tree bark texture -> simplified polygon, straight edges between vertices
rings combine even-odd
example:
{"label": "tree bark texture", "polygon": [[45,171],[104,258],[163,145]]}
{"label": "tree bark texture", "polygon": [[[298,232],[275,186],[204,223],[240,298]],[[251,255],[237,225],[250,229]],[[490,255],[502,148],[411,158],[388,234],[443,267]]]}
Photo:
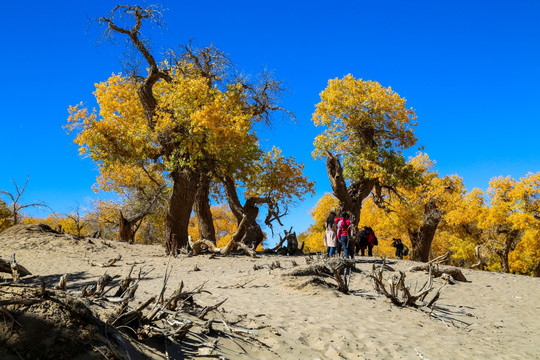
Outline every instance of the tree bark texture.
{"label": "tree bark texture", "polygon": [[354,225],[358,225],[360,221],[361,211],[363,202],[370,194],[377,181],[376,179],[365,179],[362,181],[358,181],[348,186],[347,187],[343,173],[343,169],[338,156],[334,155],[328,154],[326,160],[326,165],[327,171],[333,192],[334,196],[339,200],[341,209],[348,212],[350,217],[354,216]]}
{"label": "tree bark texture", "polygon": [[206,239],[216,244],[216,235],[209,198],[210,192],[210,179],[207,174],[201,173],[195,199],[194,208],[195,215],[198,221],[199,235],[199,239]]}
{"label": "tree bark texture", "polygon": [[132,224],[126,219],[121,211],[119,211],[119,227],[118,238],[120,241],[127,242],[132,242],[134,237],[132,229]]}
{"label": "tree bark texture", "polygon": [[432,242],[439,224],[442,219],[443,211],[437,207],[436,200],[432,199],[425,205],[422,225],[417,229],[408,231],[412,247],[412,251],[411,260],[425,262],[429,261],[429,254]]}
{"label": "tree bark texture", "polygon": [[176,170],[171,173],[171,177],[173,181],[172,188],[172,193],[167,214],[164,235],[164,242],[167,255],[176,255],[180,249],[186,247],[188,243],[188,227],[197,189],[197,185],[199,177],[195,172],[187,169]]}
{"label": "tree bark texture", "polygon": [[239,225],[244,220],[246,224],[239,235],[240,241],[241,242],[255,249],[264,239],[264,233],[257,222],[257,218],[259,211],[257,199],[253,198],[248,198],[244,206],[241,205],[237,192],[236,185],[233,178],[228,177],[223,180],[226,195],[229,206]]}

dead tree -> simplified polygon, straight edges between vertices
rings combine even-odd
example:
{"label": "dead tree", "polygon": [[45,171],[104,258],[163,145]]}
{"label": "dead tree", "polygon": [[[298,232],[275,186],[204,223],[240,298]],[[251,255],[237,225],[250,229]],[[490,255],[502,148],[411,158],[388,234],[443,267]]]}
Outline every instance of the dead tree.
{"label": "dead tree", "polygon": [[336,281],[338,290],[348,295],[349,291],[350,275],[355,264],[354,260],[334,257],[335,258],[323,258],[303,266],[299,266],[284,274],[284,276],[296,276],[333,277]]}
{"label": "dead tree", "polygon": [[21,211],[26,208],[33,207],[42,207],[46,208],[50,210],[50,207],[43,202],[32,203],[28,204],[21,204],[20,202],[29,180],[28,176],[25,183],[21,189],[13,178],[13,182],[15,187],[15,192],[13,193],[4,190],[0,190],[0,194],[7,195],[11,200],[11,205],[8,206],[11,208],[11,213],[13,225],[19,224],[19,219],[21,215]]}
{"label": "dead tree", "polygon": [[77,233],[76,235],[80,237],[82,231],[85,227],[89,225],[89,222],[84,218],[86,217],[81,217],[80,212],[80,205],[78,205],[75,209],[74,213],[69,214],[68,213],[67,218],[71,219],[75,225]]}
{"label": "dead tree", "polygon": [[[374,288],[377,292],[381,293],[393,303],[398,306],[409,306],[418,307],[417,300],[423,301],[430,291],[433,290],[433,277],[430,271],[429,278],[417,294],[413,295],[410,291],[408,286],[405,283],[405,278],[406,276],[404,272],[400,271],[398,276],[395,275],[388,279],[388,288],[385,284],[383,276],[386,265],[384,258],[383,261],[382,266],[377,267],[374,263],[372,270],[372,274],[368,276],[373,279]],[[433,305],[434,301],[430,303]]]}
{"label": "dead tree", "polygon": [[7,261],[0,258],[0,272],[12,274],[13,281],[18,281],[20,277],[30,275],[32,274],[23,266],[18,263],[15,258],[15,252],[11,256],[11,261]]}
{"label": "dead tree", "polygon": [[454,267],[450,266],[442,266],[441,263],[448,260],[450,257],[450,253],[446,253],[438,257],[425,264],[413,266],[408,269],[408,271],[429,271],[430,275],[436,278],[441,277],[445,274],[448,276],[451,276],[452,279],[457,281],[466,282],[467,280],[459,268]]}

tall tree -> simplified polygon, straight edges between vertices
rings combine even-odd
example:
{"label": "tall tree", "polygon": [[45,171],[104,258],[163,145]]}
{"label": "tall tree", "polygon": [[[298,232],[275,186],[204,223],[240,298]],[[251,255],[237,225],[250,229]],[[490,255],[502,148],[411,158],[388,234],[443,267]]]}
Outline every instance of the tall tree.
{"label": "tall tree", "polygon": [[[233,178],[259,160],[261,152],[252,126],[259,121],[269,122],[273,111],[283,110],[277,104],[277,96],[282,90],[280,83],[263,73],[259,81],[249,82],[238,76],[225,55],[213,46],[194,50],[190,44],[180,47],[179,53],[169,52],[169,58],[158,65],[140,33],[142,21],[158,20],[160,14],[153,6],[145,9],[137,6],[117,6],[109,17],[99,19],[110,33],[126,35],[148,63],[148,73],[145,78],[114,75],[107,81],[97,85],[95,94],[100,108],[99,113],[90,111],[81,105],[71,108],[68,129],[79,131],[75,140],[97,163],[103,171],[120,166],[136,166],[142,169],[154,168],[167,174],[167,182],[171,187],[164,236],[167,253],[175,254],[179,248],[187,245],[188,225],[193,206],[210,234],[212,223],[208,209],[209,184],[217,179]],[[121,27],[115,22],[120,14],[129,15],[135,25]]]}
{"label": "tall tree", "polygon": [[[509,176],[495,178],[490,181],[490,185],[487,191],[489,207],[482,216],[479,225],[484,231],[488,245],[499,258],[501,271],[510,273],[511,267],[509,261],[510,253],[514,251],[524,238],[528,230],[537,232],[540,228],[540,173],[530,173],[518,181]],[[540,252],[533,246],[526,246],[524,250],[530,251],[528,255],[534,263],[533,267],[538,267],[540,262]],[[527,241],[538,244],[533,237]]]}
{"label": "tall tree", "polygon": [[414,172],[406,163],[401,151],[414,145],[416,141],[413,130],[416,125],[414,110],[405,106],[406,101],[390,88],[382,87],[379,83],[355,78],[350,74],[341,79],[329,80],[327,88],[320,94],[321,99],[312,118],[315,125],[327,127],[314,141],[315,149],[313,153],[315,158],[326,158],[326,167],[334,195],[340,202],[340,206],[354,216],[358,224],[363,201],[371,194],[380,206],[384,206],[382,195],[383,190],[394,192],[399,184],[410,182],[414,179]]}
{"label": "tall tree", "polygon": [[400,226],[404,227],[408,235],[412,247],[411,252],[411,260],[417,261],[428,262],[432,243],[437,231],[447,212],[454,207],[463,197],[466,192],[461,179],[456,175],[449,175],[441,177],[433,170],[434,162],[425,154],[418,154],[408,162],[419,175],[419,183],[415,186],[403,186],[398,189],[399,196],[393,196],[391,216],[399,219]]}

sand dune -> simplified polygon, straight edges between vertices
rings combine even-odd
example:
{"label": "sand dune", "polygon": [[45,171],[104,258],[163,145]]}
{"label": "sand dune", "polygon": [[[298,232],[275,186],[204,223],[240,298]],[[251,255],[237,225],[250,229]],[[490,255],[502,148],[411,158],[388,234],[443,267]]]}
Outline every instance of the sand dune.
{"label": "sand dune", "polygon": [[[104,273],[126,276],[133,263],[136,268],[153,269],[140,284],[134,304],[140,303],[159,293],[167,266],[172,269],[166,292],[170,294],[182,280],[188,290],[204,284],[205,292],[197,299],[201,304],[212,305],[226,298],[225,303],[212,316],[217,320],[224,318],[250,330],[260,342],[245,346],[225,337],[219,339],[216,352],[227,359],[540,359],[540,280],[536,278],[461,269],[468,281],[444,286],[431,316],[427,308],[397,307],[374,290],[372,279],[368,277],[377,258],[359,257],[351,279],[348,296],[338,291],[331,276],[318,283],[311,278],[284,276],[289,270],[306,263],[307,257],[262,256],[258,258],[237,255],[211,258],[207,255],[166,257],[161,246],[132,245],[98,239],[76,239],[71,236],[38,231],[35,227],[21,227],[17,229],[11,228],[0,234],[0,256],[5,259],[15,252],[17,260],[33,274],[42,276],[48,287],[54,286],[63,274],[68,274],[68,292],[78,295],[83,285],[95,283]],[[405,271],[415,262],[390,260],[392,268],[406,272],[406,281],[412,291],[421,286],[427,277],[426,273]],[[110,267],[91,266],[104,263],[120,254],[122,259]],[[436,289],[444,284],[443,280],[435,279]],[[155,352],[153,358],[163,358],[163,353]],[[396,273],[385,272],[387,278]],[[190,357],[186,353],[177,356]]]}

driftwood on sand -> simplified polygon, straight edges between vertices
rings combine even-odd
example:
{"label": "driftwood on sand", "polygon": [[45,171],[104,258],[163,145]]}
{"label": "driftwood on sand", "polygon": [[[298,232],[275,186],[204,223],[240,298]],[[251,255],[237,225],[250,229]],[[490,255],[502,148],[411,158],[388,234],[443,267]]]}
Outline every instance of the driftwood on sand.
{"label": "driftwood on sand", "polygon": [[[372,274],[368,276],[373,279],[374,288],[377,292],[381,293],[394,304],[400,306],[407,306],[418,307],[417,301],[423,301],[430,292],[434,289],[433,282],[433,276],[431,270],[429,273],[429,277],[419,291],[415,294],[412,293],[409,287],[405,283],[406,274],[402,271],[399,272],[399,276],[393,275],[389,280],[388,278],[386,286],[383,276],[384,271],[386,268],[386,259],[383,259],[382,266],[373,265]],[[446,283],[439,288],[435,296],[428,302],[427,306],[432,308],[435,302],[438,300],[441,289],[446,285]]]}
{"label": "driftwood on sand", "polygon": [[[231,254],[235,250],[240,249],[250,256],[254,258],[258,257],[257,253],[254,249],[243,243],[239,240],[245,222],[243,219],[237,230],[227,245],[219,247],[211,241],[207,239],[199,239],[194,242],[191,236],[188,236],[188,243],[193,255],[198,255],[207,252],[212,254],[227,255]],[[296,235],[292,228],[288,231],[284,230],[285,236],[282,238],[280,234],[280,241],[274,248],[263,250],[261,254],[269,254],[290,255],[290,256],[303,254],[304,243],[299,247]]]}
{"label": "driftwood on sand", "polygon": [[284,274],[286,276],[333,276],[337,283],[338,290],[346,294],[349,292],[348,286],[350,282],[350,277],[355,264],[354,260],[335,257],[332,258],[320,258],[316,260],[308,260],[311,258],[306,258],[307,265],[295,267],[294,269]]}
{"label": "driftwood on sand", "polygon": [[241,248],[243,250],[252,257],[257,257],[255,250],[251,248],[245,244],[239,241],[244,229],[246,225],[246,217],[244,217],[240,223],[237,229],[226,246],[222,247],[217,247],[212,241],[205,239],[200,239],[193,243],[192,237],[188,235],[188,244],[192,251],[193,255],[198,255],[204,250],[214,254],[228,255],[237,248]]}
{"label": "driftwood on sand", "polygon": [[17,262],[15,257],[15,253],[13,253],[9,262],[1,258],[0,259],[0,272],[8,273],[12,275],[13,280],[16,281],[21,277],[27,276],[32,274],[24,267]]}
{"label": "driftwood on sand", "polygon": [[[3,343],[8,351],[27,354],[33,358],[74,358],[83,351],[90,350],[108,359],[137,359],[150,358],[143,345],[147,340],[154,339],[170,348],[181,345],[187,335],[193,332],[195,340],[201,334],[214,339],[211,343],[202,343],[197,346],[194,354],[184,353],[188,357],[207,356],[218,358],[223,358],[218,347],[218,340],[222,337],[234,341],[240,348],[258,346],[270,351],[270,347],[248,329],[236,327],[223,316],[219,310],[228,298],[219,299],[216,303],[204,306],[197,304],[195,299],[197,295],[210,292],[204,289],[204,283],[191,290],[186,290],[182,281],[170,296],[164,297],[172,269],[167,266],[160,292],[137,305],[132,306],[139,283],[154,269],[145,271],[141,268],[136,276],[133,265],[126,277],[121,280],[115,280],[120,276],[103,274],[94,285],[85,287],[77,295],[67,290],[69,274],[62,275],[58,285],[47,289],[42,279],[41,286],[24,284],[3,286],[3,292],[7,297],[0,302],[0,313],[4,319],[4,327],[0,326],[0,343]],[[51,346],[46,349],[33,343],[29,332],[33,331],[28,314],[39,316],[45,314],[49,318],[58,315],[59,319],[52,319],[52,324],[42,336],[51,336]],[[210,315],[216,313],[223,318],[217,322]],[[21,310],[21,306],[27,307]]]}
{"label": "driftwood on sand", "polygon": [[434,259],[427,263],[421,265],[417,265],[409,267],[408,271],[429,271],[433,277],[440,277],[444,274],[451,277],[452,279],[457,281],[466,282],[467,280],[459,268],[448,266],[441,265],[441,263],[448,259],[450,254],[446,252],[446,254]]}

